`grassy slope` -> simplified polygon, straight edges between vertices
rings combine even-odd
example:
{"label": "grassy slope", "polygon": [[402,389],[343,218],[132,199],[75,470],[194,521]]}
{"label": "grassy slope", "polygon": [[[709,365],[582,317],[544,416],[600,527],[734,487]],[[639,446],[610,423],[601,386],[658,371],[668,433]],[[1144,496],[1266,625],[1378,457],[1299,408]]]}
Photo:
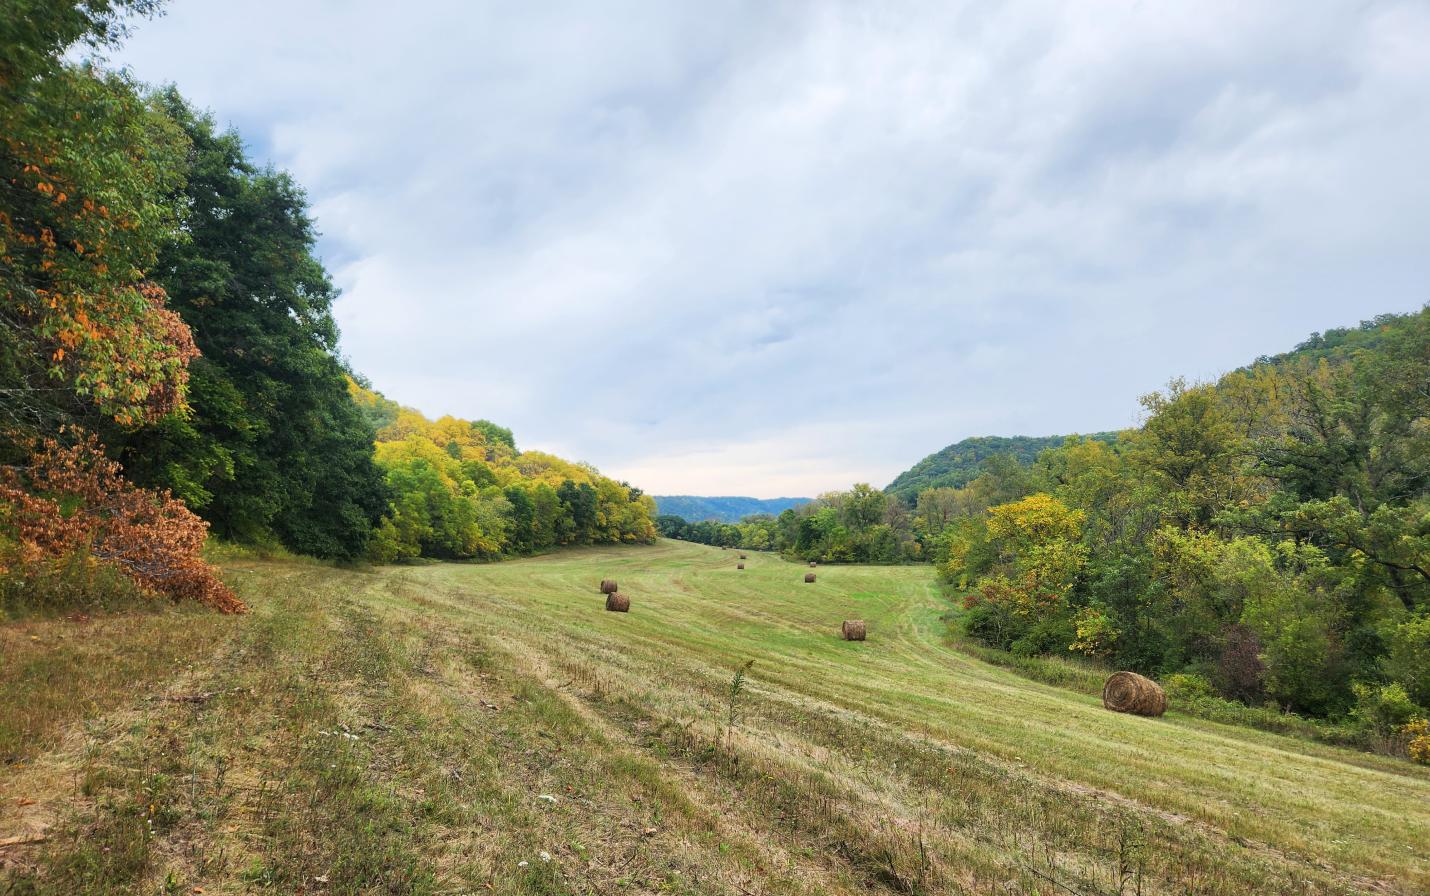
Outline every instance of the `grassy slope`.
{"label": "grassy slope", "polygon": [[[218,625],[220,637],[190,637],[198,661],[190,672],[170,658],[135,672],[127,693],[96,676],[94,709],[66,702],[16,742],[34,758],[0,770],[0,839],[52,822],[49,842],[1,851],[0,892],[203,892],[846,893],[870,891],[1028,893],[1419,893],[1430,889],[1430,774],[1404,763],[1177,716],[1152,721],[1107,713],[1091,699],[1028,681],[949,649],[937,618],[942,608],[926,568],[823,567],[816,585],[801,584],[803,568],[754,552],[738,572],[734,553],[667,541],[654,548],[590,550],[488,566],[442,565],[355,573],[294,564],[237,564],[230,573],[256,612]],[[605,614],[594,583],[609,574],[634,601],[631,614]],[[6,694],[26,694],[21,655],[10,649],[0,663]],[[727,730],[729,677],[748,658],[756,661]],[[839,621],[856,615],[870,621],[870,641],[855,645],[836,639]],[[21,653],[41,649],[27,636],[7,642]],[[55,738],[64,717],[90,716]]]}

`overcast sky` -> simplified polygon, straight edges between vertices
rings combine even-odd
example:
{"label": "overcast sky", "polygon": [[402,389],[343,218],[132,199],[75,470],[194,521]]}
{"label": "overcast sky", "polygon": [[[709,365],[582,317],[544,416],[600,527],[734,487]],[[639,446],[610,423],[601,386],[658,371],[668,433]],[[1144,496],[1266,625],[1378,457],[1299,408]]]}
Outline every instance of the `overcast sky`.
{"label": "overcast sky", "polygon": [[172,0],[164,18],[141,23],[115,61],[149,83],[170,82],[242,134],[255,157],[291,171],[309,191],[325,261],[344,294],[336,307],[346,354],[388,396],[427,413],[490,418],[514,429],[519,445],[588,461],[653,493],[809,495],[867,480],[878,487],[925,455],[965,436],[1089,432],[1136,424],[1137,397],[1179,374],[1202,379],[1292,346],[1310,333],[1391,311],[1413,311],[1430,298],[1430,6],[1423,2],[965,3],[611,3],[339,2]]}

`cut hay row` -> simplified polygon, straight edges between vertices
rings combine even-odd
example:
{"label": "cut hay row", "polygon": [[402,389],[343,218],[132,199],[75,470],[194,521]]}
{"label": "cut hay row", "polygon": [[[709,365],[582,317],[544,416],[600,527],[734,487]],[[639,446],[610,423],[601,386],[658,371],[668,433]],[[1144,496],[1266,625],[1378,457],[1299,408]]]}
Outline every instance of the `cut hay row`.
{"label": "cut hay row", "polygon": [[[1115,712],[1154,717],[1163,715],[1167,708],[1167,699],[1164,690],[1155,681],[1133,672],[1119,671],[1108,678],[1103,689],[1104,707]],[[607,596],[605,609],[610,612],[630,612],[630,598],[619,592],[615,579],[601,579],[599,591]],[[839,635],[844,641],[867,641],[867,625],[863,619],[843,620]],[[816,572],[804,573],[803,580],[804,584],[814,584],[817,580]],[[737,562],[736,570],[745,571],[745,562]],[[816,568],[817,562],[812,560],[807,563],[810,569]],[[743,552],[738,554],[739,560],[744,561],[748,556]]]}
{"label": "cut hay row", "polygon": [[[1162,716],[1167,708],[1167,698],[1162,687],[1150,679],[1133,672],[1119,671],[1108,678],[1104,686],[1103,701],[1105,708],[1116,712],[1147,716]],[[602,579],[599,590],[607,595],[606,610],[612,612],[629,612],[630,604],[629,596],[619,593],[615,579]],[[841,626],[841,638],[846,641],[866,641],[867,627],[863,620],[845,620]],[[817,583],[816,572],[806,572],[802,580],[807,584]],[[735,569],[743,571],[746,563],[738,562]],[[816,568],[816,561],[809,561],[809,568]],[[740,560],[746,559],[745,553],[739,553]]]}

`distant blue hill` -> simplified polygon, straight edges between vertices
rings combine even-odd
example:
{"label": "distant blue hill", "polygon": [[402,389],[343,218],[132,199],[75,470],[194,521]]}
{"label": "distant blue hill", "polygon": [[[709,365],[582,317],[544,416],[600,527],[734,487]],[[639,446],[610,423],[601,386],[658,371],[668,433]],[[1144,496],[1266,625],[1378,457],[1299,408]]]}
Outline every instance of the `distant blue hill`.
{"label": "distant blue hill", "polygon": [[748,515],[763,514],[777,515],[784,510],[810,502],[812,499],[787,497],[768,499],[734,496],[707,497],[703,496],[654,496],[659,514],[679,516],[689,522],[712,520],[733,524]]}

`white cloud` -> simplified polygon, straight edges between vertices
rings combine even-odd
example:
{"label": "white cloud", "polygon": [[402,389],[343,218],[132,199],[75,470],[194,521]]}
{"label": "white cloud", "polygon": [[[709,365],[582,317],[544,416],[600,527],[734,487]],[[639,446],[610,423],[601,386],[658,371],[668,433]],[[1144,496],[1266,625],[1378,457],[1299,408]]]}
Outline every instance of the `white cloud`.
{"label": "white cloud", "polygon": [[1430,181],[1421,170],[1430,145],[1430,16],[1420,3],[1002,4],[998,5],[652,4],[568,8],[439,3],[179,2],[161,20],[141,24],[120,59],[147,81],[172,81],[308,186],[337,282],[346,353],[388,395],[431,412],[490,417],[514,428],[521,444],[563,451],[658,492],[802,494],[888,478],[929,452],[966,435],[1093,431],[1132,423],[1136,396],[1176,374],[1212,375],[1328,327],[1421,304],[1430,267]]}

